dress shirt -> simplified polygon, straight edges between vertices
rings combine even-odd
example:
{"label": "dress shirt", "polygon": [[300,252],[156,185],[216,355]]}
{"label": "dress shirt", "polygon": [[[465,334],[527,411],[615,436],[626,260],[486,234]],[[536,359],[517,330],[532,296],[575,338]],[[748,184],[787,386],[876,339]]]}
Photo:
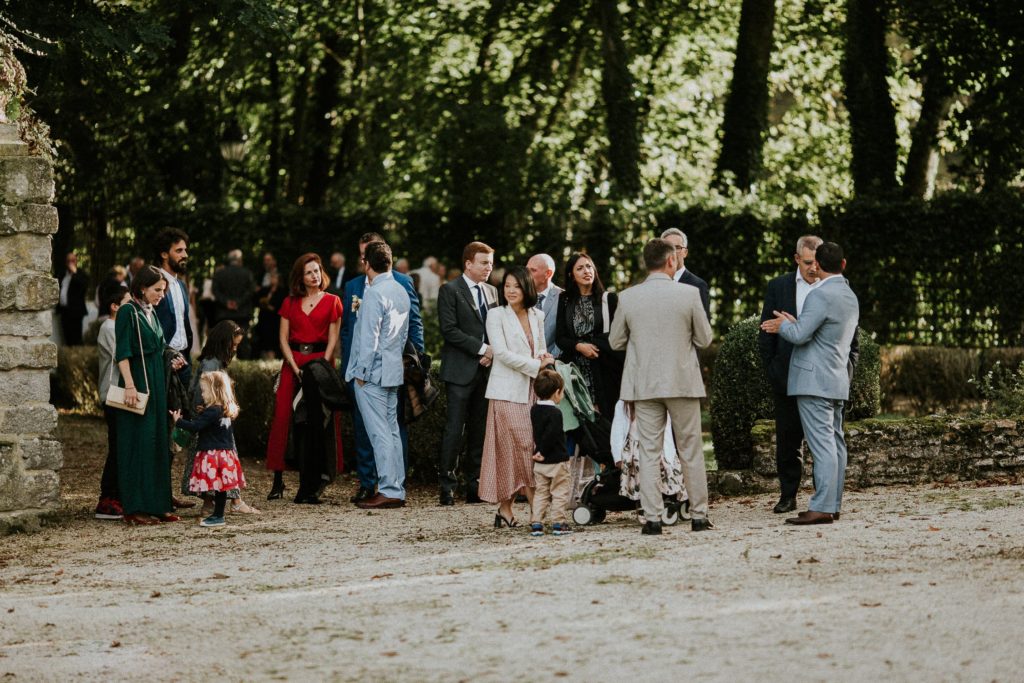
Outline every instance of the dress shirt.
{"label": "dress shirt", "polygon": [[683,266],[676,271],[672,279],[678,282],[680,278],[685,271],[685,266]]}
{"label": "dress shirt", "polygon": [[69,271],[66,272],[61,281],[59,296],[59,305],[62,307],[66,307],[68,303],[68,292],[70,283],[73,275]]}
{"label": "dress shirt", "polygon": [[187,344],[186,327],[187,322],[184,315],[185,304],[177,277],[161,267],[161,273],[167,282],[167,295],[170,299],[176,322],[175,334],[168,344],[173,349],[180,351],[184,350]]}
{"label": "dress shirt", "polygon": [[345,273],[345,268],[343,265],[338,271],[336,275],[334,287],[337,291],[342,289],[344,273]]}
{"label": "dress shirt", "polygon": [[796,274],[796,312],[798,318],[802,310],[805,299],[810,292],[823,281],[821,279],[814,283],[808,283],[803,277],[798,267]]}

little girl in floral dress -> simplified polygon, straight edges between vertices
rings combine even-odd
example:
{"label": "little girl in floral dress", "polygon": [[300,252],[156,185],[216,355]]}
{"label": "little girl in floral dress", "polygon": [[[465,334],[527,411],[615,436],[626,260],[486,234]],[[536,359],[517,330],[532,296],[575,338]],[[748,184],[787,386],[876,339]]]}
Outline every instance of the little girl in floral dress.
{"label": "little girl in floral dress", "polygon": [[200,525],[206,527],[225,526],[224,512],[228,490],[246,487],[239,459],[235,450],[232,423],[239,411],[228,375],[221,371],[205,372],[199,381],[203,404],[203,411],[194,420],[182,419],[180,411],[171,412],[176,424],[180,428],[198,433],[197,451],[189,483],[190,490],[198,494],[214,492],[214,513],[201,520]]}

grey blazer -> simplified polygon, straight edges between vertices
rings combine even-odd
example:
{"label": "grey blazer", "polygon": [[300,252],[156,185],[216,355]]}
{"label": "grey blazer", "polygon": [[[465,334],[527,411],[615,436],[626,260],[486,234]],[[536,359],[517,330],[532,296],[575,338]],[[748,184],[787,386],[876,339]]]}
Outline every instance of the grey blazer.
{"label": "grey blazer", "polygon": [[813,396],[836,400],[850,400],[850,376],[848,365],[851,344],[857,328],[859,317],[859,302],[845,278],[837,276],[830,278],[813,289],[806,298],[800,317],[795,323],[785,322],[780,326],[779,335],[794,346],[790,361],[787,393],[791,396]]}
{"label": "grey blazer", "polygon": [[564,290],[556,285],[552,282],[544,292],[545,296],[543,303],[539,308],[544,314],[544,331],[548,346],[548,352],[557,358],[560,354],[560,351],[554,342],[556,330],[558,303],[561,294]]}

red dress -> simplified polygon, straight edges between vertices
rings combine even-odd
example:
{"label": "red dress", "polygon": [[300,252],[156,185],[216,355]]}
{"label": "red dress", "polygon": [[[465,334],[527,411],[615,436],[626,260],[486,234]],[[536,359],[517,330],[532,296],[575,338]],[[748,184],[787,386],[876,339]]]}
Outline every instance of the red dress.
{"label": "red dress", "polygon": [[[301,297],[290,296],[285,299],[279,311],[280,318],[289,320],[289,342],[296,344],[327,344],[330,325],[341,318],[343,309],[341,299],[336,295],[325,293],[309,315],[303,312],[301,306]],[[282,363],[281,377],[275,399],[274,415],[267,446],[266,469],[280,471],[285,469],[285,456],[292,413],[292,403],[300,383],[286,361]],[[292,354],[296,365],[301,369],[306,363],[325,356],[323,351],[305,354],[293,349]],[[340,415],[335,413],[335,434],[338,472],[342,471],[342,450],[340,432]]]}

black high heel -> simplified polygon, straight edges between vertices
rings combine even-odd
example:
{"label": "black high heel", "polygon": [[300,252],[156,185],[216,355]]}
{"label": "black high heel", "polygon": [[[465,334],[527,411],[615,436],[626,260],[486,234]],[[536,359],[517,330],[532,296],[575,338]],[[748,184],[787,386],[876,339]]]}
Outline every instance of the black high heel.
{"label": "black high heel", "polygon": [[499,529],[503,527],[503,526],[511,528],[519,526],[517,522],[514,517],[510,520],[503,517],[500,512],[495,514],[494,527]]}
{"label": "black high heel", "polygon": [[286,487],[283,482],[283,478],[281,473],[275,471],[274,481],[271,489],[267,496],[267,500],[281,499],[283,497],[283,493]]}

